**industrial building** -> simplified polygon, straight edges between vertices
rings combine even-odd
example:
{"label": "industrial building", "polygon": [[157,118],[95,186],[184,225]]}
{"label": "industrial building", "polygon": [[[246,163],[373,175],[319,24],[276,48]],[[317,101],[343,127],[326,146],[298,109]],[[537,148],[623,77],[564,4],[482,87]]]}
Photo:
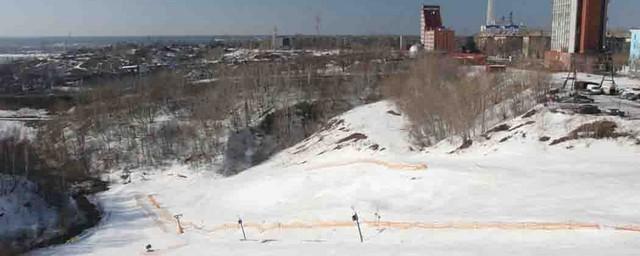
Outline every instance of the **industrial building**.
{"label": "industrial building", "polygon": [[516,24],[512,11],[507,18],[496,19],[494,10],[495,6],[494,0],[488,0],[487,5],[486,24],[481,27],[481,31],[474,36],[474,40],[479,50],[485,54],[495,59],[501,59],[516,60],[520,58],[539,59],[543,59],[545,52],[549,51],[551,39],[549,35],[538,31],[529,31],[524,24]]}
{"label": "industrial building", "polygon": [[582,59],[597,58],[597,55],[605,51],[606,41],[606,35],[607,15],[609,0],[553,0],[553,14],[551,51],[546,54],[545,59],[547,66],[563,69],[568,69],[578,59]]}
{"label": "industrial building", "polygon": [[430,5],[423,5],[421,11],[421,42],[426,51],[435,52],[454,52],[456,44],[455,37],[455,31],[448,29],[443,25],[440,6]]}
{"label": "industrial building", "polygon": [[478,33],[474,38],[477,46],[480,51],[488,56],[500,58],[505,59],[511,59],[516,58],[521,56],[523,52],[523,37],[520,35],[502,35],[483,33]]}
{"label": "industrial building", "polygon": [[486,21],[485,25],[481,26],[481,33],[487,36],[495,35],[512,36],[517,36],[527,28],[522,24],[515,24],[514,19],[513,12],[510,13],[508,18],[503,16],[499,21],[496,19],[494,10],[495,4],[494,0],[488,0],[487,7]]}
{"label": "industrial building", "polygon": [[613,54],[623,54],[627,56],[629,55],[629,50],[631,39],[631,32],[628,30],[608,30],[606,38],[606,47],[605,45],[607,51]]}
{"label": "industrial building", "polygon": [[546,52],[550,49],[551,45],[551,36],[543,31],[528,31],[524,36],[523,34],[522,55],[523,57],[529,59],[543,59]]}
{"label": "industrial building", "polygon": [[631,32],[631,38],[629,54],[629,63],[630,71],[636,74],[640,72],[640,29],[632,29]]}

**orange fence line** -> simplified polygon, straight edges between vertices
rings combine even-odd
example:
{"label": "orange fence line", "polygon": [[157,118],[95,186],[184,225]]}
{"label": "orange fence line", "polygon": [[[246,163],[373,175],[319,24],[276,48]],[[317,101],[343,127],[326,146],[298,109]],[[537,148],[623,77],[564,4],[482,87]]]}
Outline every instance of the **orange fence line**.
{"label": "orange fence line", "polygon": [[164,225],[163,220],[153,211],[154,210],[147,206],[143,199],[143,195],[137,195],[135,196],[136,204],[143,209],[143,213],[146,217],[150,218],[154,221],[155,225],[159,227],[163,232],[167,233],[168,231],[167,227]]}
{"label": "orange fence line", "polygon": [[359,160],[341,163],[328,164],[314,167],[309,170],[322,169],[352,165],[357,164],[371,164],[383,166],[393,170],[416,171],[426,170],[428,167],[427,165],[422,163],[420,164],[393,163],[379,160],[367,159],[362,159],[364,160]]}
{"label": "orange fence line", "polygon": [[[442,223],[387,221],[364,221],[361,223],[368,227],[375,228],[383,228],[403,230],[415,229],[430,230],[531,230],[547,231],[580,230],[596,230],[609,229],[617,231],[640,232],[640,225],[613,226],[609,226],[591,223],[567,222],[488,222],[484,223],[478,222],[446,222]],[[354,226],[354,223],[350,221],[323,221],[305,222],[297,221],[295,222],[283,223],[279,222],[271,223],[244,223],[245,229],[255,229],[261,232],[276,230],[299,229],[320,229],[349,228]],[[239,228],[238,223],[233,223],[223,224],[211,229],[194,224],[188,221],[183,221],[184,228],[200,230],[211,233],[228,230],[235,230]],[[173,221],[171,214],[162,207],[152,195],[147,196],[151,204],[161,211],[160,215],[166,221]]]}
{"label": "orange fence line", "polygon": [[[603,227],[597,224],[581,223],[547,223],[525,222],[508,223],[502,222],[483,223],[475,222],[429,223],[423,222],[400,222],[386,221],[382,222],[366,221],[362,223],[369,227],[378,228],[387,228],[404,230],[413,229],[440,230],[477,230],[481,229],[522,230],[599,230]],[[284,229],[310,229],[337,228],[354,227],[353,223],[349,221],[335,222],[325,221],[308,223],[299,222],[285,223],[267,223],[263,224],[249,223],[244,224],[245,228],[257,229],[261,232]],[[212,230],[211,232],[238,229],[237,224],[223,224]]]}
{"label": "orange fence line", "polygon": [[622,226],[614,227],[615,230],[622,231],[639,232],[640,232],[640,225],[629,225],[625,226]]}
{"label": "orange fence line", "polygon": [[161,209],[162,208],[153,195],[149,195],[147,196],[151,204],[158,209]]}

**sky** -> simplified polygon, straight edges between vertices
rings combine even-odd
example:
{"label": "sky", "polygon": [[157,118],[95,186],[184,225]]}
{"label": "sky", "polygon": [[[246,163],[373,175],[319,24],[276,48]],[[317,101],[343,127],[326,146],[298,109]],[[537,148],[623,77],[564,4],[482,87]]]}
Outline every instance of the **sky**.
{"label": "sky", "polygon": [[[441,4],[445,26],[455,29],[457,34],[468,35],[475,33],[484,22],[486,13],[486,0],[0,0],[0,37],[51,36],[96,36],[203,35],[244,35],[271,34],[275,26],[281,34],[316,34],[316,17],[320,17],[320,34],[418,34],[420,21],[419,10],[421,4]],[[496,16],[507,16],[513,10],[516,21],[524,23],[530,27],[550,29],[552,0],[496,0]],[[640,26],[640,19],[636,18],[640,11],[640,0],[612,0],[610,14],[610,27],[621,28]]]}

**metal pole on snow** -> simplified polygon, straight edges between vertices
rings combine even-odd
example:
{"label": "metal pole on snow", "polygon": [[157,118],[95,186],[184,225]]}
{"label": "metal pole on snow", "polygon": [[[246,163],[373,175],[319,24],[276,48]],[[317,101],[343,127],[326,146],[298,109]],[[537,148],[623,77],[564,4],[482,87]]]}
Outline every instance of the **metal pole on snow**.
{"label": "metal pole on snow", "polygon": [[242,232],[243,236],[243,240],[246,241],[247,239],[246,234],[244,228],[242,219],[241,218],[238,220],[238,224],[240,225]]}
{"label": "metal pole on snow", "polygon": [[359,237],[362,244],[364,242],[363,237],[361,230],[358,214],[355,211],[354,214],[352,217],[352,222],[353,220],[356,224],[358,229],[359,235]]}

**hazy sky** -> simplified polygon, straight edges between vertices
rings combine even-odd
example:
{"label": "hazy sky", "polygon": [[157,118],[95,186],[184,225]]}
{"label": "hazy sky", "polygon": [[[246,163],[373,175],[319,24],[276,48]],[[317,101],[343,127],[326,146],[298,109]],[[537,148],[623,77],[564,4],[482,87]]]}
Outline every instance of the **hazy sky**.
{"label": "hazy sky", "polygon": [[[419,30],[419,6],[423,3],[442,5],[445,25],[456,29],[458,34],[473,34],[485,20],[486,0],[278,0],[0,0],[0,36],[50,36],[71,34],[75,36],[144,35],[219,35],[270,34],[275,25],[282,34],[315,33],[315,21],[318,14],[321,18],[321,34],[417,34]],[[523,22],[532,27],[550,28],[551,0],[496,0],[496,15],[499,17],[513,11],[518,22]],[[610,27],[640,26],[640,0],[613,0],[610,12]]]}

